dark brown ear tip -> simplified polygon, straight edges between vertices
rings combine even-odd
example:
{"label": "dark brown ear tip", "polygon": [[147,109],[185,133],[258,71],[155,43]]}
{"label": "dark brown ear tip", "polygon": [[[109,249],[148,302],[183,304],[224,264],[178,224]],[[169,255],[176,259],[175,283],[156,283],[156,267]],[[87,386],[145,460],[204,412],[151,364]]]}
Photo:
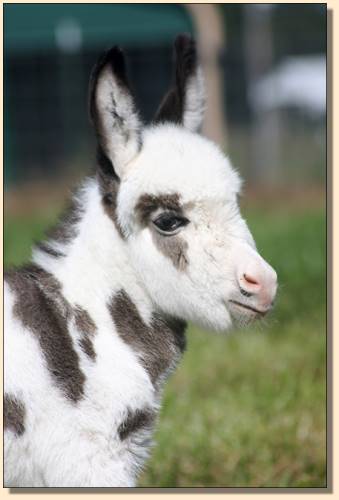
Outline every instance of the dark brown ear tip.
{"label": "dark brown ear tip", "polygon": [[98,70],[102,69],[105,65],[113,60],[118,58],[121,57],[122,50],[118,46],[114,46],[100,54],[95,65],[96,69]]}
{"label": "dark brown ear tip", "polygon": [[113,46],[108,52],[107,56],[113,72],[121,81],[127,84],[126,76],[126,72],[125,57],[122,49],[118,46]]}
{"label": "dark brown ear tip", "polygon": [[104,53],[99,60],[99,64],[102,69],[106,64],[110,64],[111,68],[112,68],[113,72],[118,74],[118,77],[125,69],[125,61],[124,54],[122,50],[119,46],[113,46]]}
{"label": "dark brown ear tip", "polygon": [[123,51],[118,45],[112,47],[106,51],[106,60],[112,63],[115,63],[116,61],[120,61],[124,59],[124,55]]}
{"label": "dark brown ear tip", "polygon": [[194,38],[188,33],[182,33],[177,36],[174,43],[175,49],[178,55],[183,52],[195,50],[196,43],[195,42]]}
{"label": "dark brown ear tip", "polygon": [[90,76],[89,93],[89,108],[91,121],[93,121],[96,112],[95,109],[95,93],[98,79],[103,69],[108,65],[110,66],[113,73],[119,83],[128,88],[124,54],[122,50],[119,46],[115,45],[104,52],[99,56],[96,63],[93,68]]}
{"label": "dark brown ear tip", "polygon": [[92,73],[92,77],[96,80],[103,69],[106,65],[110,65],[112,71],[115,76],[123,85],[128,86],[126,71],[125,59],[123,51],[118,45],[112,47],[103,53],[101,55],[98,59],[96,64]]}
{"label": "dark brown ear tip", "polygon": [[193,38],[190,34],[185,33],[178,36],[175,41],[176,59],[176,74],[177,84],[179,87],[185,84],[187,77],[194,72],[197,66],[197,58],[198,58],[195,40]]}

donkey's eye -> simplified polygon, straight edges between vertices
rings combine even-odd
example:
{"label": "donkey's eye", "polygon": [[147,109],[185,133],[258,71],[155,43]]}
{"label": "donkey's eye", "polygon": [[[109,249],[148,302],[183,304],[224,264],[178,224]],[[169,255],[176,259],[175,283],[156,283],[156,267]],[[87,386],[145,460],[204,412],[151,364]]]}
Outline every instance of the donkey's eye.
{"label": "donkey's eye", "polygon": [[179,231],[181,227],[186,226],[190,221],[185,217],[170,213],[163,213],[154,220],[153,223],[156,227],[159,232],[166,235],[171,235],[175,234]]}

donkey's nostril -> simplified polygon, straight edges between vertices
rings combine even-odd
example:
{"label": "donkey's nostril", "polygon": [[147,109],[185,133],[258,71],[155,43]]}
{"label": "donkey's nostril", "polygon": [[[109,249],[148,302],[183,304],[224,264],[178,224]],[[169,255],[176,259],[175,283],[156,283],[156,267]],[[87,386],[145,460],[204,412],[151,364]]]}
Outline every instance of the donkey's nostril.
{"label": "donkey's nostril", "polygon": [[248,275],[249,274],[244,274],[243,277],[246,282],[251,285],[259,285],[259,282],[254,278],[253,277]]}

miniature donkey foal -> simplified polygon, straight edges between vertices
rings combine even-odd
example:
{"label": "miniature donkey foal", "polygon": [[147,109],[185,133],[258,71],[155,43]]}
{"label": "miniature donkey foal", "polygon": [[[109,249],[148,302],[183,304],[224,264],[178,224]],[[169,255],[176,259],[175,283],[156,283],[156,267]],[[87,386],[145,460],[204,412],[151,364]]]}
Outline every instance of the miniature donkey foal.
{"label": "miniature donkey foal", "polygon": [[176,68],[174,86],[163,100],[152,126],[142,127],[128,86],[123,55],[119,48],[113,48],[103,55],[93,70],[90,85],[90,112],[98,140],[98,165],[95,177],[87,178],[75,196],[70,211],[48,240],[34,248],[33,262],[25,267],[7,272],[5,279],[5,486],[72,486],[77,487],[134,486],[140,468],[146,459],[163,384],[179,360],[185,347],[185,321],[189,320],[216,330],[227,330],[234,320],[248,321],[264,314],[270,309],[276,292],[276,274],[257,252],[251,235],[237,205],[240,179],[218,147],[196,133],[202,122],[204,103],[203,80],[193,40],[186,34],[176,39]]}

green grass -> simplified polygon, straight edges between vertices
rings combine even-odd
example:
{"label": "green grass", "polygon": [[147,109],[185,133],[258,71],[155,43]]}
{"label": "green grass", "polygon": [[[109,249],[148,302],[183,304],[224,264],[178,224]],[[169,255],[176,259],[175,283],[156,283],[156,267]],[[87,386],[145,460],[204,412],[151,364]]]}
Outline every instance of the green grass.
{"label": "green grass", "polygon": [[[177,487],[181,486],[276,487],[326,487],[326,347],[325,212],[317,208],[292,211],[287,206],[286,210],[247,210],[247,219],[256,240],[259,250],[278,272],[280,287],[275,311],[267,321],[257,327],[225,335],[203,332],[191,326],[188,333],[188,349],[181,364],[166,386],[163,404],[155,437],[156,445],[140,479],[140,486]],[[5,265],[19,263],[28,258],[32,240],[40,238],[45,227],[56,217],[52,213],[42,216],[31,216],[21,220],[8,216],[5,223]]]}

